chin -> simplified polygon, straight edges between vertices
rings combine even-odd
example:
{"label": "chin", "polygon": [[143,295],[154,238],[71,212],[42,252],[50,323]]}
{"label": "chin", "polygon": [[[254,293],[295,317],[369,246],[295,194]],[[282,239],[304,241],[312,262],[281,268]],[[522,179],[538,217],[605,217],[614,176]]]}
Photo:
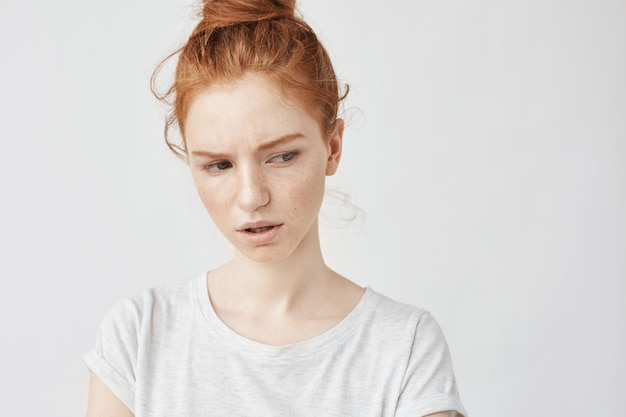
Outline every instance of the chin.
{"label": "chin", "polygon": [[264,246],[259,247],[251,248],[246,248],[243,250],[238,250],[239,255],[254,262],[261,263],[276,263],[284,260],[288,258],[293,251],[287,251],[283,248]]}
{"label": "chin", "polygon": [[235,237],[231,242],[239,256],[254,262],[261,263],[277,263],[303,257],[308,255],[311,248],[312,235],[307,233],[302,236],[284,233],[283,235],[278,235],[277,239],[269,243],[260,245],[252,245]]}

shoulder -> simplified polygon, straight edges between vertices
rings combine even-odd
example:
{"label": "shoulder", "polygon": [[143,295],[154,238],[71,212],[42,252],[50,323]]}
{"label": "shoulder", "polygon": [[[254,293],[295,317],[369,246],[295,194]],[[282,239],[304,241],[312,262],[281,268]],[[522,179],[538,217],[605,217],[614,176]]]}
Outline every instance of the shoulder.
{"label": "shoulder", "polygon": [[196,277],[192,279],[187,279],[164,286],[146,289],[135,295],[121,299],[114,304],[104,318],[101,325],[101,330],[106,329],[121,331],[125,330],[135,333],[142,327],[153,321],[160,321],[167,317],[171,318],[185,313],[193,308],[197,293],[198,281],[202,277]]}
{"label": "shoulder", "polygon": [[193,277],[195,278],[181,280],[170,284],[157,287],[148,288],[132,296],[121,299],[113,305],[112,311],[121,310],[135,310],[140,312],[147,307],[173,308],[185,301],[189,301],[195,296],[198,282],[202,277]]}
{"label": "shoulder", "polygon": [[377,344],[386,350],[397,352],[405,360],[420,358],[424,359],[432,355],[439,355],[448,356],[448,348],[446,339],[439,324],[433,315],[426,309],[397,301],[372,290],[368,289],[368,296],[367,311],[363,316],[367,319],[362,323],[364,333],[378,340]]}
{"label": "shoulder", "polygon": [[441,331],[437,322],[431,313],[427,310],[420,307],[400,302],[381,294],[370,288],[367,289],[367,307],[369,320],[390,330],[412,333],[440,333]]}
{"label": "shoulder", "polygon": [[381,329],[380,337],[385,340],[382,351],[393,351],[397,353],[397,364],[402,370],[401,393],[396,410],[396,416],[426,415],[445,410],[456,410],[462,414],[466,415],[460,400],[453,371],[452,362],[445,337],[437,321],[430,312],[422,308],[399,302],[385,296],[375,293],[376,307],[371,313],[377,328]]}
{"label": "shoulder", "polygon": [[163,287],[147,289],[136,295],[116,302],[102,320],[95,343],[92,349],[83,356],[83,360],[92,372],[119,398],[133,411],[135,385],[139,370],[146,365],[145,360],[146,356],[153,348],[158,347],[163,334],[168,333],[180,323],[193,314],[200,278],[182,281]]}
{"label": "shoulder", "polygon": [[[192,279],[188,279],[165,286],[147,289],[131,297],[124,298],[116,302],[101,321],[98,331],[95,345],[86,358],[91,360],[88,365],[98,362],[114,367],[116,372],[120,373],[125,370],[132,374],[131,370],[135,368],[137,357],[140,351],[150,348],[153,344],[154,340],[176,328],[179,324],[195,314],[199,277]],[[103,373],[97,373],[101,378]]]}

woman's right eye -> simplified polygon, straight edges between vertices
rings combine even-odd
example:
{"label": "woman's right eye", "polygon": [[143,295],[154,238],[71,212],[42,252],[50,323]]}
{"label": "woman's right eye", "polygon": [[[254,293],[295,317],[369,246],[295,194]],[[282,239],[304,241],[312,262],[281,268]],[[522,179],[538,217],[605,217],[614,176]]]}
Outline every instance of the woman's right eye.
{"label": "woman's right eye", "polygon": [[223,171],[233,166],[232,165],[231,163],[227,161],[217,161],[219,162],[212,163],[205,166],[205,169],[209,171],[210,172],[218,172]]}

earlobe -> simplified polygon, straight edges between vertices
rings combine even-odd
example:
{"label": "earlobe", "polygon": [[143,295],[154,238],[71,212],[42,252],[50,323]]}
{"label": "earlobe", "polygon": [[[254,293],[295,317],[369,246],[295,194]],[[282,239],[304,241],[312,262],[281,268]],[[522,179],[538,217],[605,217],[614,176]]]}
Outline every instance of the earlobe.
{"label": "earlobe", "polygon": [[337,170],[341,157],[342,147],[342,143],[344,128],[344,121],[341,119],[337,119],[336,121],[334,130],[328,138],[329,154],[327,162],[326,173],[327,176],[334,175]]}

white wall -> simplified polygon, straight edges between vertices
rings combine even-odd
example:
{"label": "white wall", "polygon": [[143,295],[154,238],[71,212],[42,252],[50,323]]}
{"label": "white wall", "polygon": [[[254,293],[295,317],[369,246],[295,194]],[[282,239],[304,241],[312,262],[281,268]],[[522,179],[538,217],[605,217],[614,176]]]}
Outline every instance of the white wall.
{"label": "white wall", "polygon": [[[420,2],[355,0],[301,0],[301,9],[327,45],[341,77],[351,84],[344,162],[337,182],[366,213],[349,227],[336,228],[331,204],[323,232],[327,262],[353,279],[396,298],[431,309],[443,326],[452,352],[462,397],[471,415],[480,417],[546,415],[622,415],[626,389],[626,31],[626,3],[617,0],[455,1]],[[79,358],[91,345],[100,319],[114,301],[148,287],[189,277],[221,263],[231,252],[204,214],[184,166],[167,152],[161,137],[163,110],[150,95],[147,82],[156,63],[186,37],[194,20],[189,1],[35,1],[2,0],[0,7],[0,305],[0,416],[63,416],[84,414],[87,373]]]}

